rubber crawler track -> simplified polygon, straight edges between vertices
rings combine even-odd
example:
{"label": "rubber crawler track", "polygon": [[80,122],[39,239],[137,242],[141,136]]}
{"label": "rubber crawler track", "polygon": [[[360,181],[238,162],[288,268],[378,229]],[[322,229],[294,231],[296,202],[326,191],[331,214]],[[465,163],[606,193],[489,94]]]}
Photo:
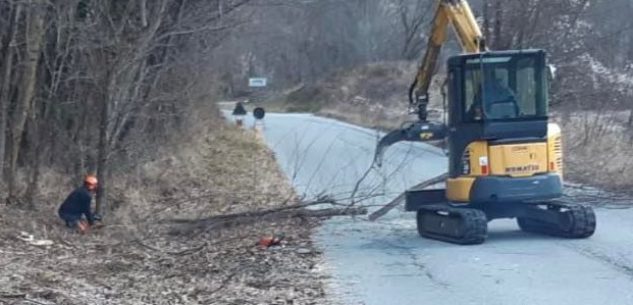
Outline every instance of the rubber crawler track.
{"label": "rubber crawler track", "polygon": [[557,225],[544,223],[540,221],[532,219],[520,218],[517,219],[517,223],[522,230],[526,232],[542,234],[567,238],[586,238],[591,236],[594,234],[596,227],[596,215],[591,207],[581,205],[565,204],[557,207],[566,209],[565,211],[561,211],[562,215],[561,219],[565,219],[565,215],[568,217],[566,222],[562,222]]}
{"label": "rubber crawler track", "polygon": [[[419,235],[423,237],[462,245],[470,245],[481,244],[486,240],[487,234],[487,219],[484,212],[476,209],[460,208],[453,208],[449,206],[438,205],[434,206],[428,206],[418,211],[417,216],[417,226]],[[441,233],[431,232],[428,226],[440,222],[444,219],[446,220],[451,219],[455,220],[456,218],[460,220],[458,227],[451,227],[444,230],[447,232]],[[434,219],[431,223],[425,223],[424,219],[430,217]],[[437,214],[441,212],[444,214]]]}

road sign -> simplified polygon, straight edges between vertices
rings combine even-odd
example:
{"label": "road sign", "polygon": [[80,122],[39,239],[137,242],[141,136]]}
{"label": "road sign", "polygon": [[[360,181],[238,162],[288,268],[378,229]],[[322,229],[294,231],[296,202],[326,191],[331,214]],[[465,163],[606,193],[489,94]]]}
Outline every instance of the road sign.
{"label": "road sign", "polygon": [[259,120],[263,119],[265,115],[265,111],[264,108],[260,107],[258,107],[254,109],[253,112],[254,117]]}
{"label": "road sign", "polygon": [[267,85],[267,78],[249,78],[249,87],[266,87]]}

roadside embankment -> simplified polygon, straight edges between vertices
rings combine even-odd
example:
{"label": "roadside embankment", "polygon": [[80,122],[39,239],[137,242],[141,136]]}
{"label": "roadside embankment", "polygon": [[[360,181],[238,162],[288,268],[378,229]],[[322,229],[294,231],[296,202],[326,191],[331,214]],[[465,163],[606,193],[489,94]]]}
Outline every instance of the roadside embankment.
{"label": "roadside embankment", "polygon": [[[320,252],[312,246],[311,233],[318,220],[292,218],[188,228],[173,222],[174,219],[199,219],[212,216],[283,206],[294,202],[295,196],[286,178],[280,171],[270,152],[253,134],[224,124],[214,108],[198,112],[202,123],[188,134],[162,148],[155,158],[139,165],[125,176],[117,177],[111,187],[110,207],[105,215],[104,226],[85,235],[80,235],[64,227],[56,215],[56,208],[70,189],[60,188],[62,177],[51,174],[45,178],[46,187],[53,191],[34,206],[38,209],[33,211],[4,206],[0,208],[0,304],[20,304],[24,302],[43,304],[327,304],[322,281],[324,275],[319,270]],[[282,246],[263,249],[255,245],[263,235],[285,234]]]}

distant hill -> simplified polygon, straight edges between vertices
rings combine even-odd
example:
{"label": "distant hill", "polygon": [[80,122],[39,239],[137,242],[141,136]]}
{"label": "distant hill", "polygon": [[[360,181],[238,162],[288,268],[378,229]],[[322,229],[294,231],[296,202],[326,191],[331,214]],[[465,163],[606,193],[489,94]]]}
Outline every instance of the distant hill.
{"label": "distant hill", "polygon": [[[367,64],[351,69],[342,70],[332,74],[315,83],[300,85],[273,97],[267,102],[289,112],[309,112],[336,118],[369,127],[390,128],[398,127],[404,121],[409,119],[408,113],[408,91],[410,84],[415,77],[417,66],[416,62],[397,61],[399,62],[384,62]],[[432,87],[431,116],[439,120],[442,107],[442,99],[439,88],[445,77],[441,74],[436,77]]]}

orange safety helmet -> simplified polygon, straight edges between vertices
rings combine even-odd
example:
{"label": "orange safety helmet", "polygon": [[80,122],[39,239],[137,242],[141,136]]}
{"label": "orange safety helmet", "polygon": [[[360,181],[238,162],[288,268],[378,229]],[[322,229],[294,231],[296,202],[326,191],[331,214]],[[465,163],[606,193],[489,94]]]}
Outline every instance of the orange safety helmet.
{"label": "orange safety helmet", "polygon": [[98,181],[96,176],[94,175],[86,175],[84,179],[84,184],[87,186],[95,187],[98,185]]}

